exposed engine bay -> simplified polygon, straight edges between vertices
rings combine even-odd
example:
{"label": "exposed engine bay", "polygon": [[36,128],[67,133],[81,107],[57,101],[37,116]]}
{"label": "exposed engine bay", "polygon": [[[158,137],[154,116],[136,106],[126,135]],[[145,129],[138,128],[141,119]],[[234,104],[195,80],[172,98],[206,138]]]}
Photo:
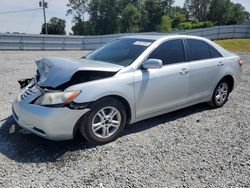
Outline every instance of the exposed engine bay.
{"label": "exposed engine bay", "polygon": [[20,84],[20,88],[22,89],[28,85],[29,85],[29,84],[32,80],[34,78],[29,78],[25,79],[22,79],[17,82]]}
{"label": "exposed engine bay", "polygon": [[[98,71],[78,71],[72,76],[70,80],[54,88],[52,87],[46,87],[46,89],[53,90],[64,90],[69,87],[73,85],[74,85],[91,81],[102,79],[106,78],[111,77],[116,74],[116,72],[112,72]],[[45,87],[40,87],[43,88]]]}
{"label": "exposed engine bay", "polygon": [[[43,89],[54,90],[58,90],[62,91],[71,86],[74,85],[86,82],[91,81],[102,79],[114,76],[117,73],[115,72],[96,71],[78,71],[72,76],[70,80],[54,88],[55,87],[42,87],[38,85],[40,87]],[[39,81],[40,77],[38,70],[35,78],[31,78],[23,79],[18,81],[19,84],[21,89],[29,85],[32,80],[36,78],[36,82]]]}

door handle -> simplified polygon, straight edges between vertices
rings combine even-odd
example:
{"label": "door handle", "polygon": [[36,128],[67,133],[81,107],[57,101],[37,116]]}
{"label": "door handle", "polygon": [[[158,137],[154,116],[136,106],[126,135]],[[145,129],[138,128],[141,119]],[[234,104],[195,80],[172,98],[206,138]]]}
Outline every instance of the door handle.
{"label": "door handle", "polygon": [[224,66],[224,63],[223,62],[219,62],[218,65],[218,67],[220,67]]}
{"label": "door handle", "polygon": [[187,74],[188,72],[189,74],[189,70],[187,68],[183,68],[183,70],[182,68],[180,74],[183,75]]}

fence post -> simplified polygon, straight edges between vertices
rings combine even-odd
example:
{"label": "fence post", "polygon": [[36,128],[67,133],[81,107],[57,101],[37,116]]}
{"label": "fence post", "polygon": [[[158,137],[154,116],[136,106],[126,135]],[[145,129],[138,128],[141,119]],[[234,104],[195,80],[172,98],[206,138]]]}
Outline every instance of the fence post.
{"label": "fence post", "polygon": [[217,41],[220,37],[220,26],[218,26],[218,30],[217,39],[216,37]]}
{"label": "fence post", "polygon": [[234,25],[233,28],[232,38],[235,38],[235,33],[236,29]]}
{"label": "fence post", "polygon": [[66,48],[66,37],[63,37],[63,50],[67,49]]}
{"label": "fence post", "polygon": [[82,50],[86,50],[85,39],[85,37],[82,38],[82,44],[81,42],[82,46]]}
{"label": "fence post", "polygon": [[23,36],[20,36],[19,39],[19,50],[24,50],[23,45]]}
{"label": "fence post", "polygon": [[46,51],[46,46],[45,42],[46,44],[45,37],[43,34],[42,38],[42,42],[43,46],[42,44],[42,50]]}
{"label": "fence post", "polygon": [[247,30],[246,33],[246,37],[249,38],[250,38],[250,27],[249,27],[245,30]]}

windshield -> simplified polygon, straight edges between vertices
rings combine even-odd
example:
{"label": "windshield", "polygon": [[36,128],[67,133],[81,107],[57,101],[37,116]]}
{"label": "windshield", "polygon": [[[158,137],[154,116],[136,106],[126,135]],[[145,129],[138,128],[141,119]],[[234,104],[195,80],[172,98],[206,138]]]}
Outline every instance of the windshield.
{"label": "windshield", "polygon": [[135,59],[139,57],[139,56],[146,48],[152,44],[153,40],[141,39],[124,38],[120,38],[113,41],[109,43],[103,47],[93,52],[86,57],[86,59],[87,59],[106,62],[124,66],[127,66],[131,64]]}

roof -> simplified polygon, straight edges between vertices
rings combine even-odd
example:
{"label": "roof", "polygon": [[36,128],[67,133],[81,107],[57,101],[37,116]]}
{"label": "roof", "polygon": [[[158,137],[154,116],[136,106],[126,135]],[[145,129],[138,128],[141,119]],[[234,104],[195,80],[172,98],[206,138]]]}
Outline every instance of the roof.
{"label": "roof", "polygon": [[135,35],[130,35],[121,37],[121,38],[125,38],[140,39],[152,40],[156,41],[160,39],[164,39],[177,37],[190,38],[203,39],[203,40],[206,38],[202,37],[193,35],[177,34],[172,33],[170,34],[153,33],[153,34],[149,35],[151,34],[147,34],[143,35],[145,34]]}
{"label": "roof", "polygon": [[131,35],[120,37],[122,38],[126,38],[141,39],[156,40],[172,35],[170,36],[173,36],[173,34],[171,34],[167,35],[169,34],[160,35],[162,34],[155,34],[155,33],[150,35],[149,34],[145,34],[144,36],[144,34],[136,35]]}

